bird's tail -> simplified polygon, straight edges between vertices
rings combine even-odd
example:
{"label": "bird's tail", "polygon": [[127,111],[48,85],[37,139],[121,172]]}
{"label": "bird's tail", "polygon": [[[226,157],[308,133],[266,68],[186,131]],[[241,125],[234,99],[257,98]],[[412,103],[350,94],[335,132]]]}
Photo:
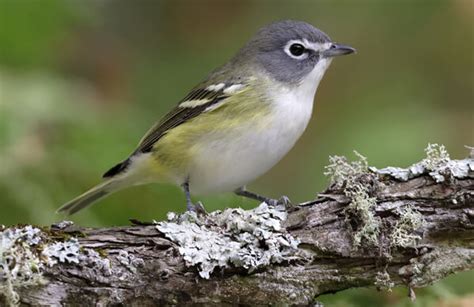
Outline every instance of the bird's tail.
{"label": "bird's tail", "polygon": [[66,203],[61,207],[57,211],[57,213],[63,213],[67,215],[71,215],[81,210],[112,193],[113,193],[125,187],[122,180],[118,178],[111,178],[106,181],[102,183],[95,186],[77,197]]}

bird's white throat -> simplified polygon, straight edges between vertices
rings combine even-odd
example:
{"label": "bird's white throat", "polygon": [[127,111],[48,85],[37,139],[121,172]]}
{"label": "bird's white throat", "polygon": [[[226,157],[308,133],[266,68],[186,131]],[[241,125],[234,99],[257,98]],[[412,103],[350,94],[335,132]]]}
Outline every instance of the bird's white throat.
{"label": "bird's white throat", "polygon": [[320,82],[331,62],[331,59],[321,59],[313,69],[302,81],[295,85],[278,87],[279,89],[270,94],[274,103],[275,111],[282,114],[281,115],[286,123],[283,128],[294,133],[293,137],[296,138],[295,141],[299,138],[305,129],[311,117],[313,107],[313,103],[316,92]]}
{"label": "bird's white throat", "polygon": [[297,96],[303,101],[307,98],[310,98],[312,103],[313,100],[320,82],[330,64],[333,59],[322,59],[318,62],[310,73],[296,86],[295,86],[294,90]]}

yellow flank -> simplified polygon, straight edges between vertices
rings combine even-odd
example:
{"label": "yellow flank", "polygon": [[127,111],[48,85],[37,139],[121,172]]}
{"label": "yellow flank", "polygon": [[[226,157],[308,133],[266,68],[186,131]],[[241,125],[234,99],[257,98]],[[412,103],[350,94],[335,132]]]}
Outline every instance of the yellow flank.
{"label": "yellow flank", "polygon": [[[152,165],[153,172],[159,177],[167,181],[175,183],[180,183],[184,180],[193,161],[193,157],[198,156],[199,152],[208,146],[212,146],[212,142],[220,141],[227,142],[232,142],[233,135],[238,134],[242,127],[250,127],[257,130],[266,126],[266,119],[270,113],[270,104],[264,99],[262,95],[256,94],[260,91],[251,90],[251,86],[246,86],[244,89],[227,98],[217,107],[209,110],[170,130],[153,146],[152,155],[153,160]],[[219,153],[215,152],[216,158],[218,158]]]}

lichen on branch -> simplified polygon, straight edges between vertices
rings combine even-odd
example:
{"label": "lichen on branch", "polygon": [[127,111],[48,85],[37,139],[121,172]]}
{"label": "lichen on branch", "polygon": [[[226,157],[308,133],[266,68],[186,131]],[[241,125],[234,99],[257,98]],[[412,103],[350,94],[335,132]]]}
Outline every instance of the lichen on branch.
{"label": "lichen on branch", "polygon": [[[377,199],[371,195],[378,188],[371,183],[378,182],[383,185],[383,179],[378,177],[388,176],[398,180],[405,181],[427,174],[436,182],[440,183],[457,179],[472,178],[474,170],[474,159],[452,160],[444,145],[428,144],[425,150],[426,156],[423,160],[407,168],[391,167],[380,169],[369,167],[367,158],[355,151],[354,152],[358,159],[350,162],[346,157],[332,156],[328,159],[330,163],[326,168],[325,175],[330,178],[332,190],[340,190],[350,201],[344,211],[348,222],[356,225],[353,236],[354,247],[358,247],[363,243],[368,246],[378,244],[381,225],[380,218],[375,215],[375,208],[377,204]],[[413,246],[421,239],[420,235],[415,233],[424,223],[422,215],[412,208],[406,206],[396,210],[401,217],[391,232],[392,247],[404,247]]]}
{"label": "lichen on branch", "polygon": [[198,215],[169,213],[167,222],[107,228],[80,228],[69,222],[56,223],[50,227],[17,226],[0,228],[0,304],[61,305],[122,305],[137,304],[141,306],[206,304],[243,305],[295,304],[308,305],[319,295],[355,287],[375,286],[379,289],[390,289],[396,285],[407,285],[413,298],[415,288],[428,285],[450,274],[474,268],[472,241],[474,226],[474,155],[465,160],[451,160],[443,146],[428,145],[425,159],[407,168],[389,168],[377,169],[369,166],[366,158],[356,152],[358,159],[350,161],[343,157],[331,157],[326,172],[332,184],[314,200],[289,207],[270,207],[263,203],[253,210],[231,209]]}
{"label": "lichen on branch", "polygon": [[284,206],[269,207],[265,202],[254,209],[248,211],[239,208],[213,212],[208,215],[197,215],[193,212],[187,212],[181,215],[177,215],[173,213],[168,215],[168,221],[158,223],[156,228],[168,238],[179,245],[179,251],[188,266],[193,266],[197,267],[200,277],[209,279],[211,273],[218,268],[224,269],[232,267],[243,268],[249,272],[270,265],[292,260],[297,254],[298,240],[293,237],[282,227],[282,223],[286,220],[287,214]]}
{"label": "lichen on branch", "polygon": [[356,151],[354,152],[358,159],[354,161],[348,161],[346,157],[338,156],[331,156],[329,159],[330,164],[326,168],[325,176],[329,176],[332,188],[342,190],[343,194],[351,201],[344,211],[348,222],[352,220],[356,220],[357,227],[353,237],[353,242],[355,247],[360,246],[363,239],[367,245],[377,245],[380,226],[380,219],[374,215],[374,208],[377,202],[376,198],[370,196],[371,188],[364,180],[360,180],[362,176],[368,173],[368,159]]}
{"label": "lichen on branch", "polygon": [[48,234],[36,227],[28,225],[23,227],[16,227],[3,229],[0,233],[0,292],[5,295],[7,304],[11,306],[16,306],[19,302],[20,298],[17,293],[17,288],[32,286],[39,286],[47,284],[47,280],[43,277],[43,273],[47,267],[52,267],[60,263],[68,263],[81,264],[88,263],[99,264],[105,267],[108,266],[109,261],[100,257],[98,253],[91,249],[82,249],[77,238],[73,237],[65,237],[60,240],[52,240]]}
{"label": "lichen on branch", "polygon": [[387,167],[380,169],[374,167],[370,167],[370,170],[381,175],[387,175],[400,180],[405,181],[428,173],[436,182],[440,183],[454,178],[461,179],[471,176],[474,171],[474,159],[472,158],[460,160],[451,160],[449,154],[444,145],[432,144],[428,144],[427,148],[425,149],[426,157],[421,161],[412,165],[408,168],[392,167]]}

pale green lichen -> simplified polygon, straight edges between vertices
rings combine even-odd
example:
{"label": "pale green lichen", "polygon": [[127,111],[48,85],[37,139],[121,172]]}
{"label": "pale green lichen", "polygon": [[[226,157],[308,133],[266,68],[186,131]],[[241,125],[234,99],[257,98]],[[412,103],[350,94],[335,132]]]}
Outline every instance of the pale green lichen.
{"label": "pale green lichen", "polygon": [[326,172],[325,170],[324,174],[330,178],[331,185],[332,184],[339,188],[348,180],[355,177],[368,171],[368,165],[367,158],[362,155],[356,151],[353,153],[360,159],[350,162],[348,161],[346,157],[342,156],[329,156],[329,165],[325,166]]}
{"label": "pale green lichen", "polygon": [[361,221],[361,225],[358,225],[358,228],[354,235],[354,246],[360,246],[363,240],[366,244],[373,245],[377,244],[380,230],[380,219],[374,215],[374,208],[377,202],[376,198],[370,197],[365,186],[359,183],[355,183],[350,189],[346,188],[345,193],[346,196],[350,197],[351,201],[345,211],[348,218],[352,218],[354,215]]}
{"label": "pale green lichen", "polygon": [[156,228],[168,238],[179,245],[179,251],[188,266],[196,266],[201,277],[207,279],[216,268],[226,268],[231,266],[244,268],[250,272],[270,264],[291,260],[297,250],[299,241],[287,233],[281,225],[287,216],[284,206],[269,207],[267,204],[263,203],[255,209],[247,211],[239,208],[213,212],[206,216],[198,216],[194,213],[187,212],[182,215],[169,214],[169,222],[159,222]]}
{"label": "pale green lichen", "polygon": [[345,211],[347,221],[355,219],[358,223],[356,231],[353,238],[354,246],[360,246],[363,241],[367,244],[373,245],[377,243],[380,230],[380,219],[374,215],[374,210],[377,200],[369,195],[369,187],[363,184],[357,180],[360,176],[368,172],[368,165],[367,158],[355,151],[354,152],[358,160],[350,162],[344,157],[338,156],[331,156],[329,159],[330,164],[326,167],[325,175],[330,177],[331,184],[336,188],[344,188],[343,193],[351,200]]}
{"label": "pale green lichen", "polygon": [[390,292],[392,291],[392,289],[395,285],[395,284],[391,279],[390,275],[389,274],[386,270],[382,271],[378,271],[376,275],[374,284],[378,290],[386,290]]}
{"label": "pale green lichen", "polygon": [[436,169],[441,167],[448,163],[450,161],[450,157],[444,145],[434,144],[428,144],[428,145],[425,149],[426,157],[427,158],[423,159],[421,163],[429,170],[436,170]]}
{"label": "pale green lichen", "polygon": [[409,207],[405,207],[399,211],[400,217],[396,224],[392,233],[391,234],[391,246],[397,247],[416,247],[417,242],[423,238],[420,235],[413,233],[418,229],[422,227],[424,223],[424,219],[422,215],[418,212]]}
{"label": "pale green lichen", "polygon": [[412,165],[408,168],[392,167],[388,167],[380,169],[373,167],[368,168],[373,172],[383,175],[388,175],[402,181],[406,181],[410,179],[425,174],[429,174],[437,183],[454,178],[461,179],[472,176],[474,171],[474,159],[471,157],[461,160],[451,160],[449,155],[444,145],[432,144],[428,144],[427,148],[425,149],[426,157],[421,161]]}

